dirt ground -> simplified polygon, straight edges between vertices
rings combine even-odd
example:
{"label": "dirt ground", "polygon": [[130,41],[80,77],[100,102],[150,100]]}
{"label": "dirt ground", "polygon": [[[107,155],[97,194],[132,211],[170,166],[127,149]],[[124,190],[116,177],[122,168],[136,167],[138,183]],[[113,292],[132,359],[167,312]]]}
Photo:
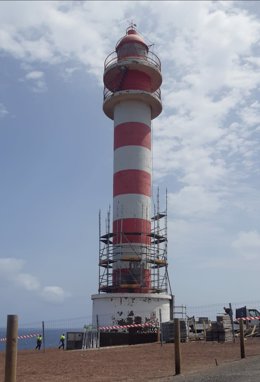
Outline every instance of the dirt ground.
{"label": "dirt ground", "polygon": [[[154,343],[152,344],[136,345],[88,350],[65,351],[56,349],[48,349],[45,351],[22,351],[18,352],[17,368],[17,382],[30,382],[34,381],[47,382],[63,382],[68,381],[73,382],[94,381],[92,382],[131,381],[154,381],[175,375],[174,344],[164,344]],[[182,374],[186,375],[203,370],[210,369],[227,362],[236,361],[240,359],[240,348],[239,341],[237,338],[235,343],[220,343],[199,341],[195,342],[181,343],[181,362]],[[260,355],[260,338],[255,338],[247,339],[246,344],[246,357]],[[0,352],[0,380],[4,381],[5,352]]]}

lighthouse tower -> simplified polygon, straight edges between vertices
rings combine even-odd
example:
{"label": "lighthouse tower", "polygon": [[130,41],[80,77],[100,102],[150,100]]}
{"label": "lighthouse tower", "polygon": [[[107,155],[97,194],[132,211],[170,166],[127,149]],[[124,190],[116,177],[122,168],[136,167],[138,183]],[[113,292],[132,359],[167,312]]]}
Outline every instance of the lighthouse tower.
{"label": "lighthouse tower", "polygon": [[159,194],[154,212],[151,201],[152,193],[152,168],[151,121],[161,113],[162,107],[160,92],[160,86],[162,82],[161,67],[159,58],[149,50],[149,47],[133,25],[127,29],[125,36],[117,43],[115,51],[106,58],[104,66],[104,97],[103,108],[104,112],[114,123],[114,159],[113,182],[113,216],[109,211],[106,221],[106,232],[102,235],[100,222],[99,284],[99,294],[93,295],[93,324],[98,319],[101,326],[133,324],[137,323],[141,325],[155,319],[169,320],[172,297],[168,292],[167,253],[167,208],[162,213],[159,209]]}

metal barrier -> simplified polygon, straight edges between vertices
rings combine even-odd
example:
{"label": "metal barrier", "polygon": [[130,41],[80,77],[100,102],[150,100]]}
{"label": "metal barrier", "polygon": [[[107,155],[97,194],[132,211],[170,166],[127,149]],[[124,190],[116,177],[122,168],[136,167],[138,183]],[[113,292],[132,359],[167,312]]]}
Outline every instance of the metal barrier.
{"label": "metal barrier", "polygon": [[[133,55],[125,57],[126,60],[133,59],[142,61],[146,60],[145,61],[151,65],[156,67],[159,70],[161,70],[161,64],[160,60],[157,55],[150,51],[144,55],[143,54],[143,50],[141,51],[140,49],[140,54],[138,54],[138,48],[135,55]],[[120,59],[119,59],[117,54],[115,50],[112,53],[108,55],[104,63],[104,70],[116,63],[124,60],[124,58]]]}

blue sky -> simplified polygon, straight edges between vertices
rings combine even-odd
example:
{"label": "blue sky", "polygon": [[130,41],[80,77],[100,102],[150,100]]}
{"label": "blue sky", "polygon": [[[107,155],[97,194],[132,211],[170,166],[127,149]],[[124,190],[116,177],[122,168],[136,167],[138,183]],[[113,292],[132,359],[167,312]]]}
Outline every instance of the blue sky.
{"label": "blue sky", "polygon": [[260,67],[259,46],[260,24],[260,6],[257,1],[137,2],[69,2],[18,2],[1,1],[0,6],[0,186],[0,293],[1,307],[0,324],[5,324],[7,314],[19,314],[21,322],[90,316],[92,308],[90,295],[98,292],[98,213],[100,208],[104,216],[112,200],[113,148],[113,123],[102,113],[102,88],[103,62],[133,19],[138,29],[161,59],[163,78],[162,92],[163,112],[153,123],[153,178],[154,190],[160,187],[162,200],[166,187],[168,191],[168,240],[169,273],[177,304],[196,305],[256,300],[260,267],[259,126],[260,106],[259,99]]}

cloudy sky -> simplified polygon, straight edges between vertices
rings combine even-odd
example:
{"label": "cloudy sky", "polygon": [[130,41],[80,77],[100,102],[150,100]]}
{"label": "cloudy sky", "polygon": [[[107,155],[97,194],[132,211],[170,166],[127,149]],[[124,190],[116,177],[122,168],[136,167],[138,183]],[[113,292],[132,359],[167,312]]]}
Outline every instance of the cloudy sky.
{"label": "cloudy sky", "polygon": [[178,304],[195,305],[258,300],[260,260],[259,134],[260,106],[259,94],[260,72],[259,41],[260,31],[260,4],[256,1],[170,1],[136,1],[108,2],[54,1],[46,2],[0,1],[0,8],[0,296],[1,306],[0,325],[6,323],[6,314],[18,314],[23,322],[85,316],[91,316],[91,295],[98,292],[98,213],[100,208],[104,217],[112,199],[113,124],[102,112],[103,87],[102,80],[104,59],[112,51],[132,20],[136,23],[139,31],[161,59],[163,78],[162,92],[163,112],[153,123],[153,177],[154,191],[160,186],[162,200],[166,187],[168,191],[168,207],[169,271],[172,288]]}

